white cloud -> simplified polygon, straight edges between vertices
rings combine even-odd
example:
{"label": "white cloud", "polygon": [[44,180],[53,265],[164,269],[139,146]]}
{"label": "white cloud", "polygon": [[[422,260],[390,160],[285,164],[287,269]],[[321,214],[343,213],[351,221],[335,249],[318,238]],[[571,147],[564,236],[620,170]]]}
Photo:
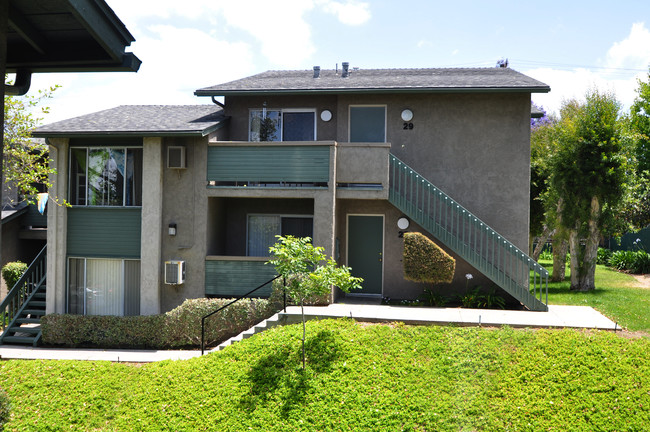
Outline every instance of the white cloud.
{"label": "white cloud", "polygon": [[[583,99],[588,89],[594,87],[602,91],[612,91],[621,103],[624,111],[628,110],[636,96],[637,79],[647,80],[647,72],[650,61],[650,32],[643,23],[634,23],[631,28],[629,35],[621,41],[615,43],[610,47],[605,56],[605,68],[562,70],[547,68],[541,68],[523,71],[528,75],[545,83],[551,87],[551,92],[547,94],[534,94],[532,98],[535,102],[558,114],[563,100],[574,99]],[[636,72],[621,70],[622,68],[629,69],[640,69]],[[607,69],[608,68],[618,68],[619,70]]]}
{"label": "white cloud", "polygon": [[607,53],[606,58],[606,66],[613,68],[648,68],[650,61],[650,31],[645,27],[644,23],[636,23],[632,25],[630,33],[627,38],[619,42],[614,43]]}
{"label": "white cloud", "polygon": [[249,46],[240,42],[231,43],[215,39],[206,33],[195,29],[181,29],[163,25],[155,25],[148,28],[149,35],[140,39],[137,55],[144,61],[138,73],[46,74],[37,74],[32,87],[35,89],[58,83],[64,85],[47,104],[51,107],[51,114],[46,117],[45,122],[49,123],[125,104],[192,104],[211,103],[209,98],[200,98],[193,95],[194,90],[249,75],[254,72],[253,55]]}
{"label": "white cloud", "polygon": [[606,73],[592,71],[584,69],[576,69],[571,71],[557,70],[545,68],[524,71],[524,73],[547,84],[551,87],[551,92],[546,94],[533,94],[531,99],[549,111],[558,114],[563,101],[572,99],[583,100],[586,93],[590,88],[596,88],[601,91],[608,91],[613,93],[621,103],[624,111],[628,110],[636,96],[637,78],[645,79],[646,75],[640,73],[628,78],[613,79],[608,77]]}
{"label": "white cloud", "polygon": [[304,63],[315,51],[311,36],[311,28],[304,18],[305,13],[314,7],[312,1],[296,0],[286,0],[279,2],[271,2],[264,0],[251,0],[247,1],[233,1],[221,3],[220,10],[227,24],[247,32],[255,38],[263,55],[271,62],[283,68],[294,68]]}
{"label": "white cloud", "polygon": [[336,1],[324,1],[319,2],[322,6],[324,11],[336,15],[339,21],[344,24],[355,26],[362,25],[369,21],[371,17],[370,4],[366,2],[360,2],[353,0],[349,0],[344,3]]}
{"label": "white cloud", "polygon": [[[360,25],[366,23],[371,16],[369,3],[356,0],[277,0],[273,2],[266,0],[240,0],[236,1],[224,0],[158,0],[153,8],[150,2],[126,0],[111,0],[111,5],[133,34],[139,34],[146,31],[146,26],[154,20],[178,27],[212,28],[211,33],[217,38],[232,36],[234,30],[240,30],[251,36],[255,42],[247,40],[256,49],[271,63],[280,68],[295,68],[305,64],[316,51],[312,36],[311,24],[307,19],[307,14],[314,10],[324,13],[335,15],[343,25]],[[132,50],[139,53],[141,36],[135,36],[138,40]]]}

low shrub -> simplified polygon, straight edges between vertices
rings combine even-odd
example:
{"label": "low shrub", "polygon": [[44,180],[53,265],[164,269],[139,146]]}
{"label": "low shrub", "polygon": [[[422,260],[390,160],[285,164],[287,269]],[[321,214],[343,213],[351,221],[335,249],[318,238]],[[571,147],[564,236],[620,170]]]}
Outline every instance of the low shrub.
{"label": "low shrub", "polygon": [[455,271],[455,260],[430,239],[419,232],[404,233],[404,250],[403,254],[404,278],[411,281],[420,282],[427,282],[435,284],[440,283],[450,283],[453,279]]}
{"label": "low shrub", "polygon": [[10,413],[10,403],[7,394],[0,388],[0,431],[4,430],[4,425],[9,421]]}
{"label": "low shrub", "polygon": [[484,292],[481,286],[473,286],[475,287],[460,297],[460,302],[463,308],[469,308],[500,309],[505,309],[506,303],[506,299],[499,293],[499,289],[495,287],[488,291]]}
{"label": "low shrub", "polygon": [[2,276],[6,284],[8,291],[15,285],[25,272],[29,266],[25,263],[18,261],[10,262],[6,264],[1,268]]}
{"label": "low shrub", "polygon": [[[174,349],[200,346],[201,338],[201,318],[233,300],[231,299],[210,299],[203,298],[187,300],[180,306],[165,314],[133,317],[65,315],[54,314],[43,317],[41,322],[43,343],[49,345],[61,345],[73,347],[86,346],[102,348],[125,348]],[[249,328],[260,321],[269,317],[277,310],[277,294],[271,299],[244,299],[207,319],[205,329],[206,346],[213,346]]]}
{"label": "low shrub", "polygon": [[608,262],[609,266],[614,267],[619,270],[628,271],[635,274],[643,274],[650,273],[650,254],[642,250],[629,251],[618,251],[614,252]]}
{"label": "low shrub", "polygon": [[548,250],[545,250],[541,252],[539,256],[539,260],[551,261],[553,260],[553,256],[552,252]]}
{"label": "low shrub", "polygon": [[603,265],[607,265],[613,254],[613,251],[609,249],[599,247],[597,253],[597,264]]}
{"label": "low shrub", "polygon": [[423,293],[421,297],[423,302],[430,306],[438,307],[442,307],[449,303],[450,299],[442,294],[438,293],[432,288],[426,288]]}
{"label": "low shrub", "polygon": [[615,251],[612,255],[608,262],[609,266],[613,267],[619,270],[629,270],[632,268],[635,258],[636,253],[633,251]]}
{"label": "low shrub", "polygon": [[650,254],[642,250],[635,251],[635,257],[631,267],[629,270],[635,274],[643,274],[650,273]]}
{"label": "low shrub", "polygon": [[479,302],[479,307],[489,309],[505,309],[506,304],[506,300],[499,293],[497,288],[493,287],[492,289],[484,294],[482,298]]}
{"label": "low shrub", "polygon": [[462,307],[467,308],[479,308],[482,302],[484,297],[481,291],[481,286],[475,286],[475,287],[464,294],[464,295],[460,296],[460,300]]}

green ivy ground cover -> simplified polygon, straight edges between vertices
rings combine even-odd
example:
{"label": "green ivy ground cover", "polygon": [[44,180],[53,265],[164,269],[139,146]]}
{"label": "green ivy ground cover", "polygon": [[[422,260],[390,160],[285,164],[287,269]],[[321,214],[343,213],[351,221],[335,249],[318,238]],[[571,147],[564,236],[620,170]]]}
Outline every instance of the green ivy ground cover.
{"label": "green ivy ground cover", "polygon": [[[570,290],[570,283],[568,275],[565,281],[554,283],[549,282],[549,304],[556,304],[589,306],[593,307],[623,327],[635,331],[650,332],[650,289],[638,287],[637,281],[632,276],[602,265],[598,265],[596,271],[596,290],[588,292],[575,292]],[[552,261],[539,260],[550,272],[552,269]]]}
{"label": "green ivy ground cover", "polygon": [[608,332],[565,330],[528,330],[390,325],[362,325],[349,320],[308,322],[307,368],[304,374],[300,368],[300,325],[272,329],[218,353],[191,360],[137,366],[99,362],[52,361],[0,361],[0,386],[6,390],[13,404],[12,417],[5,430],[40,430],[201,431],[432,431],[647,430],[650,420],[650,339],[630,339]]}

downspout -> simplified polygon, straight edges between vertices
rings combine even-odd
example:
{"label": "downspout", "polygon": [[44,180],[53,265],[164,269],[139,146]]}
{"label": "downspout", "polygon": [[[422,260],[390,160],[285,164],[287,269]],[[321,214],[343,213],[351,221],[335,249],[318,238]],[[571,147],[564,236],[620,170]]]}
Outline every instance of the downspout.
{"label": "downspout", "polygon": [[212,96],[211,98],[213,103],[221,107],[221,108],[225,108],[225,105],[217,100],[216,100],[215,96]]}
{"label": "downspout", "polygon": [[4,84],[5,95],[10,96],[22,96],[26,94],[29,90],[31,85],[31,80],[32,72],[28,70],[24,69],[19,69],[16,73],[16,78],[14,84],[10,85]]}

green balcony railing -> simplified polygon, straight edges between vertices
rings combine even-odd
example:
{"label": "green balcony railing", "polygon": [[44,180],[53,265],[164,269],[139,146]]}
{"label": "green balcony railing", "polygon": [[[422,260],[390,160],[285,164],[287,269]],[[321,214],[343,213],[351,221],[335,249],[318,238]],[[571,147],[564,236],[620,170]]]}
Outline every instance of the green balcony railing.
{"label": "green balcony railing", "polygon": [[522,251],[403,162],[391,154],[389,167],[390,173],[389,201],[439,240],[446,246],[531,310],[548,311],[548,271]]}
{"label": "green balcony railing", "polygon": [[[261,284],[276,276],[276,272],[274,266],[265,264],[268,258],[248,257],[224,257],[208,256],[205,262],[205,294],[209,296],[224,297],[238,297],[243,295],[253,287]],[[270,297],[273,287],[269,284],[255,293],[261,297]]]}
{"label": "green balcony railing", "polygon": [[207,180],[217,186],[271,186],[282,187],[315,186],[319,187],[326,186],[329,180],[330,168],[330,145],[286,145],[266,143],[239,143],[231,145],[217,145],[208,147],[207,170]]}

